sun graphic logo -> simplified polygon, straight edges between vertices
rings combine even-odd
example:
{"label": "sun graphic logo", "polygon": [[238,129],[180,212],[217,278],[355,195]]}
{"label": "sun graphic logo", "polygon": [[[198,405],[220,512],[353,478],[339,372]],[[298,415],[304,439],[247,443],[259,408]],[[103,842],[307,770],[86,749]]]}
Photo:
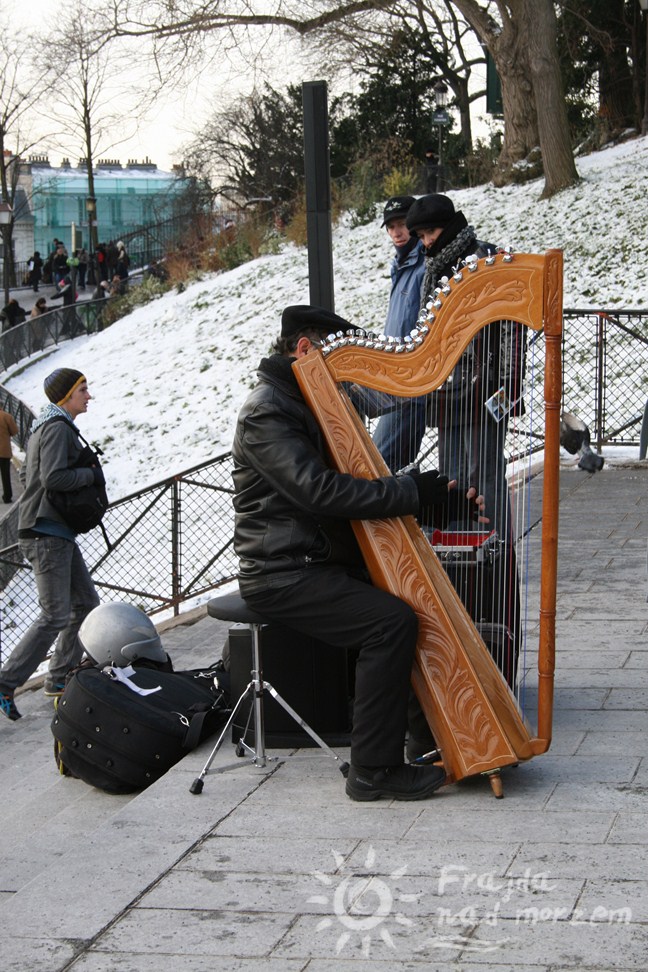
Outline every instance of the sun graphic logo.
{"label": "sun graphic logo", "polygon": [[[336,955],[340,954],[347,944],[357,937],[364,957],[369,957],[372,939],[374,935],[392,949],[396,947],[387,923],[390,920],[401,926],[411,926],[413,922],[399,911],[394,910],[395,895],[387,881],[372,872],[376,859],[374,848],[370,845],[362,872],[333,877],[321,872],[313,872],[318,881],[332,890],[332,895],[326,894],[313,895],[307,900],[311,903],[332,905],[335,918],[325,917],[316,926],[317,932],[331,928],[337,921],[342,927],[336,942]],[[389,881],[397,881],[407,871],[405,865],[390,873]],[[332,850],[337,869],[344,872],[345,864],[343,856]],[[419,894],[396,894],[400,902],[418,901]]]}

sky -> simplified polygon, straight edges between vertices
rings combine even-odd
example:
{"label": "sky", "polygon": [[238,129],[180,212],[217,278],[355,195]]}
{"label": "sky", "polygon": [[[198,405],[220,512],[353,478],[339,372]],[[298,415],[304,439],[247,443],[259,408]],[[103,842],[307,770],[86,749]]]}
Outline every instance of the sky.
{"label": "sky", "polygon": [[[117,158],[123,163],[132,158],[142,162],[148,156],[162,170],[171,171],[173,165],[182,161],[182,148],[191,140],[211,114],[220,107],[225,107],[237,93],[249,94],[255,83],[262,83],[266,79],[281,90],[288,85],[321,79],[321,72],[310,68],[307,42],[302,43],[296,35],[270,33],[258,29],[252,37],[252,48],[245,44],[197,70],[194,77],[188,76],[186,91],[179,84],[155,98],[151,98],[138,121],[135,135],[111,148],[99,152],[99,158]],[[0,9],[3,18],[31,30],[53,23],[51,0],[33,0],[28,4],[15,0],[3,0]],[[473,108],[473,123],[475,136],[485,137],[490,123],[485,112],[485,99],[480,99]],[[49,150],[50,161],[57,166],[64,156],[72,157],[74,153],[54,147]],[[139,77],[137,41],[134,47],[131,72],[134,81]],[[473,84],[485,85],[485,70],[478,67],[473,71]],[[351,73],[344,83],[352,83],[355,76]]]}
{"label": "sky", "polygon": [[[248,93],[259,79],[263,80],[260,71],[265,64],[280,63],[280,73],[270,77],[270,82],[282,88],[291,83],[314,80],[300,55],[300,41],[295,37],[274,38],[268,45],[260,43],[253,51],[245,44],[196,71],[195,76],[188,72],[186,90],[180,85],[175,85],[158,97],[149,99],[137,124],[137,130],[133,137],[100,154],[101,158],[116,158],[124,163],[131,158],[143,161],[148,155],[163,171],[170,171],[173,164],[182,161],[182,147],[188,143],[213,111],[227,104],[236,93]],[[54,23],[51,0],[33,0],[28,4],[15,0],[2,0],[0,11],[2,18],[32,31]],[[142,42],[134,43],[134,54],[129,74],[136,81],[140,75],[138,60]],[[50,161],[57,166],[64,155],[71,153],[53,147],[49,152]],[[60,26],[60,16],[57,12],[57,22]]]}
{"label": "sky", "polygon": [[[94,398],[78,425],[86,438],[102,445],[110,498],[115,499],[230,450],[236,413],[255,380],[256,366],[278,332],[282,309],[289,304],[309,302],[307,250],[283,243],[279,254],[262,257],[228,272],[204,276],[181,293],[172,292],[120,320],[102,333],[68,342],[14,376],[0,373],[0,381],[38,413],[45,403],[41,382],[55,367],[71,367],[85,372]],[[576,160],[582,182],[548,200],[540,200],[543,181],[497,189],[489,185],[448,193],[482,240],[512,247],[519,252],[542,252],[555,246],[565,249],[564,306],[648,309],[648,266],[645,255],[647,232],[648,136]],[[354,324],[380,332],[387,309],[392,248],[378,215],[372,223],[353,228],[347,215],[333,231],[336,312]]]}

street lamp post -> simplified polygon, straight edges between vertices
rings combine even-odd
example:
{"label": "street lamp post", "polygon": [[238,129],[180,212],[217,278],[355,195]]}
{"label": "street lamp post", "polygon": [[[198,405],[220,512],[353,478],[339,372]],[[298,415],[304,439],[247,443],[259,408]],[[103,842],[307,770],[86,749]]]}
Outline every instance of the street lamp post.
{"label": "street lamp post", "polygon": [[451,120],[446,108],[448,103],[448,88],[440,78],[435,84],[433,89],[434,95],[435,109],[432,116],[432,124],[438,126],[438,165],[437,172],[436,191],[439,192],[443,189],[443,129],[449,125]]}
{"label": "street lamp post", "polygon": [[95,265],[97,244],[96,196],[88,196],[86,200],[86,209],[88,216],[89,238],[90,251],[89,256],[88,279],[88,284],[95,285],[97,282],[97,278]]}
{"label": "street lamp post", "polygon": [[645,66],[644,104],[644,112],[642,121],[641,132],[642,136],[648,134],[648,0],[639,0],[640,6],[645,15],[646,25],[646,43]]}
{"label": "street lamp post", "polygon": [[11,205],[7,202],[0,202],[0,229],[2,234],[3,248],[3,273],[4,299],[5,307],[9,302],[10,297],[9,278],[9,263],[8,259],[9,237],[9,227],[11,223],[13,212]]}

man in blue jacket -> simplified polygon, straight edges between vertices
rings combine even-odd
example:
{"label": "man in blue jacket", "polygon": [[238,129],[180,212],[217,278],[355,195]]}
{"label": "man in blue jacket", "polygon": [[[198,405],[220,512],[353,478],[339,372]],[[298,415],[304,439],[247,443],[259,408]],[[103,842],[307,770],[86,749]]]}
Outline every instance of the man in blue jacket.
{"label": "man in blue jacket", "polygon": [[[415,235],[411,235],[406,223],[406,216],[415,201],[414,196],[394,196],[386,201],[383,216],[383,224],[396,250],[391,265],[391,289],[388,312],[384,332],[387,336],[403,338],[413,330],[417,321],[421,299],[421,288],[425,270],[425,247]],[[425,397],[416,399],[394,399],[394,410],[382,415],[374,435],[374,442],[390,469],[394,472],[415,462],[426,427]]]}

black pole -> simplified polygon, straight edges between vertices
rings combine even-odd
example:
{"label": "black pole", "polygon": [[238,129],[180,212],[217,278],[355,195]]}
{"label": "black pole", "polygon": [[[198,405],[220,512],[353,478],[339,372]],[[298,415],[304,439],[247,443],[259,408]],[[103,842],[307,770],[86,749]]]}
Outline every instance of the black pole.
{"label": "black pole", "polygon": [[302,83],[304,129],[304,153],[310,302],[332,311],[334,307],[331,213],[331,194],[328,129],[327,87],[324,81]]}

